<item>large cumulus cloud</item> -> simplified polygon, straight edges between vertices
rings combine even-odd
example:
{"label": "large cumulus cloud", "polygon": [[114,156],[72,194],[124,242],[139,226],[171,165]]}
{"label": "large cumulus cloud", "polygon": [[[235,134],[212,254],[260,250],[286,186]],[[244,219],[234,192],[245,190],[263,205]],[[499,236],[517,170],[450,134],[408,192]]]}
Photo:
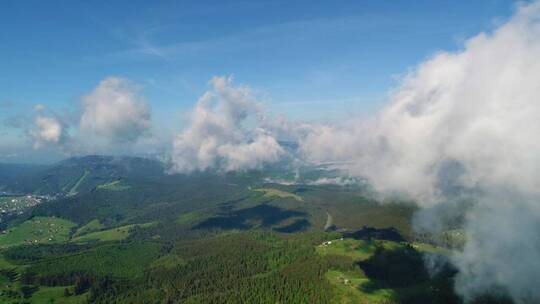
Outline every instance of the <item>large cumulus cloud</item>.
{"label": "large cumulus cloud", "polygon": [[79,131],[85,136],[95,137],[107,140],[111,142],[135,142],[150,129],[150,123],[151,113],[149,107],[143,98],[139,95],[141,88],[125,78],[109,77],[100,82],[96,89],[82,98],[82,114],[80,118]]}
{"label": "large cumulus cloud", "polygon": [[174,172],[190,172],[196,170],[216,169],[228,171],[250,169],[260,167],[263,163],[277,161],[284,151],[277,141],[265,128],[261,127],[262,104],[256,99],[252,91],[244,86],[233,86],[231,78],[215,77],[210,82],[212,88],[203,95],[197,102],[191,114],[191,125],[177,136],[174,141],[171,157]]}
{"label": "large cumulus cloud", "polygon": [[453,53],[441,52],[420,65],[404,79],[401,86],[393,95],[391,103],[378,115],[371,120],[353,121],[337,126],[320,126],[301,140],[301,149],[306,158],[316,162],[345,160],[349,163],[344,167],[353,174],[368,177],[374,186],[383,193],[398,192],[410,194],[423,206],[429,209],[439,204],[451,204],[464,195],[471,195],[476,202],[466,214],[465,225],[467,240],[463,250],[455,253],[453,260],[460,270],[456,282],[457,290],[467,299],[492,289],[508,292],[516,302],[535,302],[540,300],[540,291],[533,282],[540,276],[540,267],[533,266],[540,257],[540,178],[540,27],[540,1],[519,8],[515,16],[491,33],[482,33],[467,41],[461,51]]}

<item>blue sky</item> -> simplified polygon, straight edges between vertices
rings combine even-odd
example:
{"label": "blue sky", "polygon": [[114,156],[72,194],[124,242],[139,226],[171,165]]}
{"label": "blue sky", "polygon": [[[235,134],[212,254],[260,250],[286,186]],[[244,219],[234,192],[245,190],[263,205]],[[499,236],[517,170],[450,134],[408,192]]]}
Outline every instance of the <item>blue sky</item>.
{"label": "blue sky", "polygon": [[[372,113],[381,107],[389,90],[397,84],[397,79],[418,63],[440,50],[454,50],[460,47],[464,39],[493,28],[513,13],[516,2],[504,0],[465,1],[138,1],[0,1],[0,120],[31,112],[35,104],[44,104],[56,112],[75,112],[82,96],[92,91],[101,80],[109,76],[118,76],[130,79],[144,86],[143,94],[151,107],[154,124],[161,129],[178,130],[185,124],[183,116],[206,89],[211,78],[217,75],[233,75],[236,82],[248,85],[267,98],[270,111],[283,113],[291,118],[309,120],[339,120],[353,113]],[[3,125],[1,135],[7,141],[21,140],[23,133]]]}

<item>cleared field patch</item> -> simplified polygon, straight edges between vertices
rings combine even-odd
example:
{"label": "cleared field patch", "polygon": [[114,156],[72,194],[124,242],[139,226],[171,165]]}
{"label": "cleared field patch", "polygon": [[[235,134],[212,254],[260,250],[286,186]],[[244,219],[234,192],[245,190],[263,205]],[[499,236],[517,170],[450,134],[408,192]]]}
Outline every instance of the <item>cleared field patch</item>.
{"label": "cleared field patch", "polygon": [[94,219],[85,225],[77,229],[78,230],[74,233],[74,237],[76,237],[93,232],[99,231],[105,228],[105,226],[101,224],[99,220],[98,219]]}
{"label": "cleared field patch", "polygon": [[30,303],[44,303],[67,304],[78,304],[87,303],[86,296],[87,298],[87,294],[75,295],[67,296],[69,297],[64,296],[64,290],[67,288],[73,288],[70,286],[64,286],[52,287],[40,286],[36,292],[32,294],[31,298],[27,299]]}
{"label": "cleared field patch", "polygon": [[186,265],[187,263],[183,258],[175,254],[169,254],[161,257],[151,263],[151,267],[154,268],[158,268],[173,269],[176,267]]}
{"label": "cleared field patch", "polygon": [[[429,291],[434,282],[416,273],[417,269],[421,273],[423,267],[418,267],[418,263],[423,264],[421,257],[422,253],[445,255],[449,253],[446,249],[423,243],[412,243],[373,239],[362,240],[344,238],[324,242],[316,247],[316,251],[323,256],[346,256],[351,258],[355,265],[363,265],[353,270],[330,269],[325,275],[328,281],[335,287],[336,293],[333,303],[399,303],[403,300]],[[374,271],[379,273],[375,276]]]}
{"label": "cleared field patch", "polygon": [[3,232],[0,236],[0,247],[9,247],[24,244],[62,243],[69,240],[70,230],[76,225],[71,221],[55,217],[35,217]]}
{"label": "cleared field patch", "polygon": [[130,230],[138,226],[142,228],[148,227],[155,224],[153,223],[146,223],[144,224],[135,224],[127,225],[105,230],[93,232],[82,235],[72,238],[72,242],[79,242],[102,241],[116,241],[125,239],[130,235]]}
{"label": "cleared field patch", "polygon": [[381,246],[386,249],[390,249],[397,248],[400,244],[392,241],[380,240],[358,240],[345,238],[344,240],[338,239],[326,242],[316,247],[317,252],[322,255],[342,255],[350,257],[357,261],[368,259],[376,250],[377,246]]}
{"label": "cleared field patch", "polygon": [[396,297],[395,292],[391,289],[377,289],[371,290],[369,286],[370,286],[374,283],[360,272],[343,272],[334,270],[330,270],[324,275],[335,288],[338,300],[333,303],[347,304],[360,303],[371,303],[375,304],[379,303],[383,304],[396,303]]}
{"label": "cleared field patch", "polygon": [[178,218],[176,222],[180,224],[184,224],[187,225],[195,223],[197,221],[203,216],[201,212],[193,211],[194,212],[189,212],[181,214]]}
{"label": "cleared field patch", "polygon": [[79,295],[71,295],[67,297],[64,295],[65,289],[73,291],[73,286],[57,286],[53,287],[43,286],[35,286],[36,290],[31,293],[27,298],[23,297],[21,290],[24,285],[19,281],[12,282],[4,278],[0,275],[0,303],[11,304],[27,303],[32,304],[50,303],[61,304],[80,304],[87,303],[87,293]]}
{"label": "cleared field patch", "polygon": [[264,197],[271,198],[275,197],[284,198],[290,198],[299,201],[303,201],[303,198],[296,194],[272,188],[257,188],[259,189],[254,189],[254,191],[262,192],[264,193]]}
{"label": "cleared field patch", "polygon": [[[339,239],[326,242],[317,246],[316,251],[322,255],[341,255],[350,257],[356,261],[360,261],[368,259],[374,254],[377,247],[381,247],[386,250],[394,250],[402,247],[407,243],[394,242],[394,241],[371,239],[373,240],[359,240],[344,238],[343,240]],[[447,255],[451,252],[447,249],[424,243],[415,242],[409,244],[417,251],[424,253],[433,253],[443,255]]]}
{"label": "cleared field patch", "polygon": [[131,186],[121,180],[117,180],[104,184],[98,185],[97,188],[100,189],[112,191],[122,191],[127,190],[131,188]]}
{"label": "cleared field patch", "polygon": [[415,242],[411,243],[412,247],[421,252],[428,253],[433,253],[441,255],[446,255],[446,256],[450,255],[451,251],[445,248],[436,246],[430,244]]}
{"label": "cleared field patch", "polygon": [[69,190],[68,195],[76,195],[77,193],[77,191],[82,182],[83,182],[90,173],[90,171],[86,170],[85,170],[83,174],[77,181],[71,189]]}

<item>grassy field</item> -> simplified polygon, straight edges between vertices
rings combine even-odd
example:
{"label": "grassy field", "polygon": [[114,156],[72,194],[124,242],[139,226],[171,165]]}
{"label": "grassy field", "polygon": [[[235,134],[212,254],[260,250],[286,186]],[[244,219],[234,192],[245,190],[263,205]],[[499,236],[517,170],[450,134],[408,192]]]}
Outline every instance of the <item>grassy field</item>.
{"label": "grassy field", "polygon": [[201,218],[202,214],[201,212],[193,211],[194,212],[189,212],[181,214],[178,218],[176,222],[180,224],[187,225],[195,223],[195,222]]}
{"label": "grassy field", "polygon": [[283,198],[290,198],[299,201],[303,201],[303,198],[296,194],[272,188],[259,188],[254,190],[254,191],[263,192],[265,197],[270,198],[276,197]]}
{"label": "grassy field", "polygon": [[371,281],[362,274],[357,272],[343,272],[334,270],[330,270],[325,275],[328,280],[335,288],[337,297],[333,303],[346,304],[363,303],[384,304],[396,302],[396,297],[395,292],[391,289],[382,289],[370,290]]}
{"label": "grassy field", "polygon": [[127,225],[110,229],[99,231],[92,232],[74,237],[71,241],[78,242],[101,241],[113,241],[122,240],[128,237],[131,229],[137,226],[144,228],[145,227],[149,227],[155,223],[146,223],[144,224],[137,224]]}
{"label": "grassy field", "polygon": [[[4,258],[2,254],[0,254],[0,270],[13,270],[16,275],[15,281],[11,281],[4,275],[0,274],[0,303],[12,304],[19,303],[24,303],[39,304],[44,303],[67,304],[78,304],[86,303],[86,294],[76,296],[74,295],[67,297],[64,296],[64,292],[65,288],[73,290],[73,286],[63,286],[51,287],[41,286],[28,298],[23,298],[20,292],[22,286],[19,280],[19,275],[28,265],[16,265],[11,263]],[[12,295],[8,296],[11,291]]]}
{"label": "grassy field", "polygon": [[66,304],[79,304],[86,303],[86,294],[76,295],[72,295],[65,298],[64,293],[65,288],[72,288],[71,286],[67,286],[51,287],[40,286],[38,290],[27,300],[31,303],[39,304],[43,303]]}
{"label": "grassy field", "polygon": [[127,190],[131,188],[131,186],[120,180],[117,180],[109,183],[98,185],[97,188],[100,189],[112,191],[122,191]]}
{"label": "grassy field", "polygon": [[0,303],[56,303],[73,304],[86,303],[87,294],[64,296],[66,287],[73,295],[73,286],[57,286],[53,287],[43,286],[36,287],[35,291],[28,297],[23,297],[22,289],[26,286],[21,283],[20,274],[30,269],[41,274],[54,275],[59,275],[76,271],[101,275],[110,274],[115,277],[132,278],[141,276],[144,269],[154,260],[157,267],[169,267],[172,263],[176,264],[182,262],[180,258],[171,256],[166,256],[156,260],[160,246],[152,243],[137,243],[133,244],[109,244],[88,250],[64,256],[60,259],[53,258],[25,265],[17,265],[9,262],[0,253],[0,270],[4,271],[8,270],[15,274],[13,280],[0,271]]}
{"label": "grassy field", "polygon": [[410,244],[417,250],[421,252],[430,253],[434,253],[442,255],[450,255],[451,251],[447,249],[442,247],[438,247],[433,245],[424,243],[415,242]]}
{"label": "grassy field", "polygon": [[[393,290],[389,289],[376,289],[370,288],[374,283],[360,270],[346,272],[335,270],[329,270],[325,275],[328,280],[336,289],[336,297],[333,302],[342,304],[349,303],[395,303],[396,298]],[[361,261],[366,260],[372,256],[376,249],[376,246],[381,246],[390,249],[400,245],[392,241],[374,240],[337,239],[328,244],[321,244],[316,249],[319,254],[324,255],[337,255],[349,257],[356,261]]]}
{"label": "grassy field", "polygon": [[373,253],[375,249],[375,245],[370,242],[366,241],[360,241],[349,239],[345,239],[343,240],[337,240],[331,241],[332,243],[328,245],[319,245],[316,249],[319,254],[324,255],[341,255],[350,257],[356,260],[361,260],[369,258]]}
{"label": "grassy field", "polygon": [[[88,294],[82,294],[77,296],[73,295],[68,297],[63,296],[65,288],[72,288],[72,286],[66,286],[50,287],[40,286],[29,298],[25,298],[17,291],[21,289],[19,283],[14,284],[10,285],[10,289],[3,286],[4,288],[0,290],[0,302],[7,304],[17,304],[21,303],[38,304],[46,304],[50,303],[59,304],[80,304],[87,303],[86,298]],[[7,295],[11,291],[16,293],[11,296]]]}
{"label": "grassy field", "polygon": [[152,261],[151,267],[155,268],[162,267],[160,268],[170,269],[174,269],[175,267],[182,266],[186,265],[187,263],[183,258],[175,254],[170,254],[162,256],[153,262]]}
{"label": "grassy field", "polygon": [[370,257],[374,253],[377,246],[381,246],[386,249],[392,249],[396,248],[400,246],[400,244],[392,241],[380,240],[358,240],[346,238],[342,240],[339,239],[331,241],[332,243],[326,246],[320,245],[316,248],[317,252],[322,255],[339,255],[351,257],[355,260],[364,260]]}
{"label": "grassy field", "polygon": [[[328,280],[336,289],[336,296],[333,303],[382,303],[386,304],[391,303],[400,303],[399,299],[400,295],[420,292],[427,287],[423,284],[410,286],[403,288],[385,288],[378,285],[377,283],[366,276],[362,269],[356,269],[353,271],[343,271],[335,269],[331,269],[325,275]],[[358,240],[345,238],[344,240],[337,239],[318,245],[316,251],[321,255],[350,257],[354,262],[360,262],[368,260],[375,254],[377,247],[379,247],[389,251],[402,249],[408,243],[403,243],[384,240]],[[416,250],[420,252],[442,254],[448,254],[448,251],[442,248],[422,243],[412,243],[411,246]]]}
{"label": "grassy field", "polygon": [[0,247],[7,247],[25,244],[31,244],[56,243],[68,241],[71,228],[76,225],[72,222],[64,219],[53,217],[36,217],[26,221],[13,228],[6,230],[6,232],[0,235]]}
{"label": "grassy field", "polygon": [[77,229],[73,236],[76,237],[93,232],[95,232],[104,229],[105,227],[106,226],[102,225],[98,219],[94,219],[85,225]]}

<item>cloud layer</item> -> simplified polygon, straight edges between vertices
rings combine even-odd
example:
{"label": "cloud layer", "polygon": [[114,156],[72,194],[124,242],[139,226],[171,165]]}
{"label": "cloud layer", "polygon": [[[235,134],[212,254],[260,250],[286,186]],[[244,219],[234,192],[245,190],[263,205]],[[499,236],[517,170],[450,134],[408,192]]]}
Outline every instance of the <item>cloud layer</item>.
{"label": "cloud layer", "polygon": [[197,102],[191,114],[191,125],[175,138],[171,158],[174,172],[190,172],[196,170],[217,169],[226,171],[250,169],[259,167],[266,162],[272,162],[277,161],[284,151],[275,138],[269,134],[268,130],[260,127],[262,105],[255,97],[253,93],[249,88],[242,86],[233,86],[231,78],[215,77],[210,82],[212,88],[203,95]]}
{"label": "cloud layer", "polygon": [[462,51],[454,53],[442,52],[423,63],[403,80],[402,86],[395,92],[389,105],[371,121],[352,121],[340,126],[320,126],[301,141],[301,152],[312,161],[349,161],[345,168],[353,174],[367,177],[377,189],[384,193],[396,191],[409,194],[427,208],[440,204],[447,204],[473,192],[476,203],[467,215],[465,226],[468,240],[462,252],[457,252],[453,259],[460,271],[457,278],[457,289],[467,300],[490,289],[506,290],[516,301],[540,301],[540,290],[531,284],[540,274],[540,268],[531,265],[540,258],[540,240],[536,234],[540,229],[540,89],[538,82],[540,73],[540,1],[521,7],[514,17],[491,33],[482,33],[467,41]]}

